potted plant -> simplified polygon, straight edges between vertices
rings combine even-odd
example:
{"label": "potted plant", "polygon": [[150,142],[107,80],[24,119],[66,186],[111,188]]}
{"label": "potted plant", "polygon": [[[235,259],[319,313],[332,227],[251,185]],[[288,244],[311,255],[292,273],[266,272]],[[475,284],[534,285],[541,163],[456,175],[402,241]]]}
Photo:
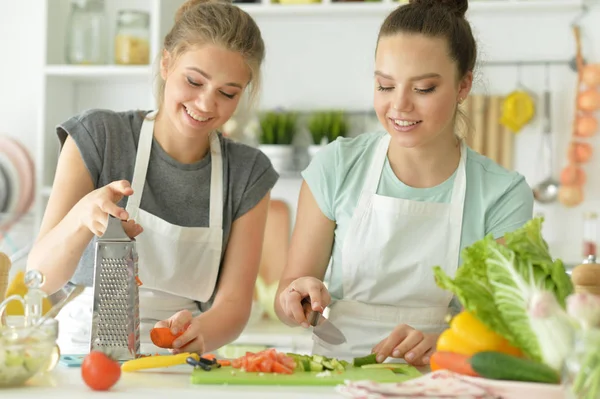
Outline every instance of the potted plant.
{"label": "potted plant", "polygon": [[320,111],[314,113],[311,117],[308,123],[308,129],[310,132],[312,138],[313,144],[309,146],[308,150],[311,158],[324,146],[329,143],[334,141],[339,137],[345,137],[348,129],[344,111]]}
{"label": "potted plant", "polygon": [[297,116],[296,112],[272,111],[268,111],[261,115],[260,120],[260,124],[259,149],[269,157],[274,167],[278,171],[289,171],[294,169],[294,151],[293,140],[296,132]]}

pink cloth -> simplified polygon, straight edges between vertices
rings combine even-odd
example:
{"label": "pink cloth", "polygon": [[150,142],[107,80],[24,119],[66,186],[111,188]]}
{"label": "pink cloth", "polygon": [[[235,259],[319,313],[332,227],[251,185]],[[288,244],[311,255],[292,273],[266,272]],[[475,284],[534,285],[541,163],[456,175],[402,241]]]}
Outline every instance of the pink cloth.
{"label": "pink cloth", "polygon": [[565,395],[562,387],[558,385],[500,381],[463,376],[446,370],[441,370],[401,383],[379,383],[371,381],[346,381],[344,385],[340,385],[335,389],[345,397],[353,399],[394,399],[417,398],[440,399],[514,399],[525,398],[564,399]]}

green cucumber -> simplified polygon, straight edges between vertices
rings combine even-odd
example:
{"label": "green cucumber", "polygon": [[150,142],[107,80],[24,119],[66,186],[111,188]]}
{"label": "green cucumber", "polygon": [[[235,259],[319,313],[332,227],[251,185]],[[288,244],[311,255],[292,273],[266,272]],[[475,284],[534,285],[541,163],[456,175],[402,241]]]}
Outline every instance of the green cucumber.
{"label": "green cucumber", "polygon": [[313,361],[310,362],[310,371],[317,371],[319,372],[324,370],[324,365],[313,360]]}
{"label": "green cucumber", "polygon": [[300,371],[315,371],[320,372],[326,370],[331,370],[344,371],[348,365],[348,362],[339,360],[334,358],[330,358],[320,355],[302,355],[291,353],[286,353],[286,355],[294,359],[296,363],[296,369]]}
{"label": "green cucumber", "polygon": [[475,353],[470,360],[470,364],[474,371],[482,377],[491,379],[545,383],[556,384],[560,383],[560,376],[555,370],[544,364],[531,360],[510,355],[504,353],[489,351]]}
{"label": "green cucumber", "polygon": [[323,361],[324,360],[325,360],[324,356],[318,355],[313,355],[312,358],[312,360],[318,363],[322,363]]}
{"label": "green cucumber", "polygon": [[376,353],[372,353],[372,354],[363,357],[355,358],[353,360],[353,365],[356,367],[360,367],[364,365],[373,364],[377,363],[376,358],[377,354]]}

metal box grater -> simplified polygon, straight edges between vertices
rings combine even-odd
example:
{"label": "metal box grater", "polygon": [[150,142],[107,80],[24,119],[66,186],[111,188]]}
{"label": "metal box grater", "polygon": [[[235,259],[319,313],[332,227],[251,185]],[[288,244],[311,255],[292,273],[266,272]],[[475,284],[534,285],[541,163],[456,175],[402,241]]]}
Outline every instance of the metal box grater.
{"label": "metal box grater", "polygon": [[90,342],[90,350],[96,350],[111,354],[117,360],[129,360],[138,357],[140,352],[138,266],[138,258],[136,250],[135,240],[130,239],[125,232],[119,219],[109,216],[108,225],[104,235],[97,240],[95,251],[94,280],[94,293],[92,313],[92,322]]}

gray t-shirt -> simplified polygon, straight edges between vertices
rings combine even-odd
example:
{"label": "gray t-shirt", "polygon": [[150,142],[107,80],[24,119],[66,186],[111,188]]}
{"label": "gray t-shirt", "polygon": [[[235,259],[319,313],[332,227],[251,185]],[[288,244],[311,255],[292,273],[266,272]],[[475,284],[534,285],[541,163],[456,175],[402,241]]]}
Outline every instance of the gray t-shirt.
{"label": "gray t-shirt", "polygon": [[[148,111],[115,112],[107,110],[89,110],[68,120],[56,128],[62,148],[68,134],[72,137],[92,178],[96,189],[116,180],[126,179],[131,182],[133,174],[139,138],[143,120]],[[147,174],[140,204],[140,208],[170,223],[187,227],[208,227],[211,168],[210,152],[201,160],[192,164],[183,164],[170,157],[157,141],[153,140]],[[254,207],[275,184],[279,177],[268,158],[258,149],[233,141],[219,134],[222,151],[223,165],[223,242],[221,262],[224,256],[233,222]],[[96,239],[95,236],[85,250],[71,281],[77,284],[93,286],[94,251]],[[118,205],[125,207],[127,202],[125,197]]]}

